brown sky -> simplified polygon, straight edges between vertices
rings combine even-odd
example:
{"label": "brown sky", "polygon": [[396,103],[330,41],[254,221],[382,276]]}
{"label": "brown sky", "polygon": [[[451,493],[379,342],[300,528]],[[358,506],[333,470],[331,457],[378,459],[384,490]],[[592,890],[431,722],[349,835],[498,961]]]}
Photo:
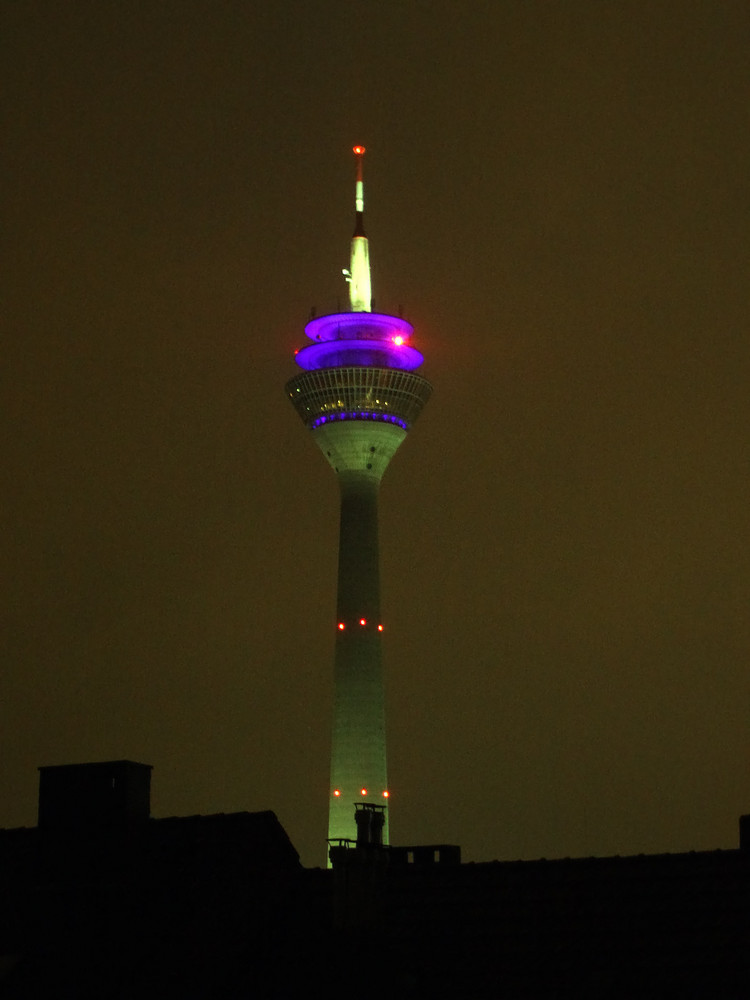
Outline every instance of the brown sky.
{"label": "brown sky", "polygon": [[282,392],[311,305],[334,311],[352,224],[352,143],[366,144],[367,226],[379,309],[406,308],[436,393],[384,480],[381,517],[393,842],[460,842],[468,859],[652,852],[735,846],[737,815],[750,809],[748,271],[750,144],[750,6],[745,2],[426,2],[22,2],[2,8],[3,318],[2,693],[0,697],[0,826],[35,823],[36,765],[128,757],[154,764],[154,815],[274,808],[307,863],[322,863],[325,840],[337,529],[337,485]]}

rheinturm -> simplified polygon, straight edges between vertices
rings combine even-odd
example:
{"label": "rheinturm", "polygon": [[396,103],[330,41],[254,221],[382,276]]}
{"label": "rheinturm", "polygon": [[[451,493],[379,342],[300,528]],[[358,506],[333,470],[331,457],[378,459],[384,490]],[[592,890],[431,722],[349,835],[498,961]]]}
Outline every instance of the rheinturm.
{"label": "rheinturm", "polygon": [[[425,359],[410,343],[414,328],[402,318],[373,312],[368,243],[364,228],[363,146],[356,146],[355,228],[351,243],[350,266],[344,273],[349,284],[350,311],[313,318],[304,329],[310,342],[296,353],[296,363],[303,371],[286,384],[288,396],[339,479],[341,497],[334,677],[334,713],[332,737],[328,841],[355,838],[355,802],[387,807],[391,798],[387,779],[382,647],[385,627],[381,616],[378,526],[378,494],[383,473],[431,394],[431,385],[416,372]],[[388,843],[388,808],[384,809],[383,843]]]}

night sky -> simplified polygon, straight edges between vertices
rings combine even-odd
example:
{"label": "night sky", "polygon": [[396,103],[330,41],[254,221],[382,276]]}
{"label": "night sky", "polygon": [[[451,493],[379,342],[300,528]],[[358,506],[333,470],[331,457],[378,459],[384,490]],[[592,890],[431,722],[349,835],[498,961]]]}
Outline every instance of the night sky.
{"label": "night sky", "polygon": [[36,823],[37,765],[128,758],[152,764],[154,816],[274,809],[307,865],[325,860],[337,548],[338,484],[283,393],[311,306],[329,313],[347,301],[343,277],[353,223],[354,143],[365,143],[366,212],[376,307],[409,317],[435,393],[386,475],[380,500],[392,842],[461,844],[467,861],[736,847],[738,814],[750,811],[749,433],[748,248],[750,241],[750,6],[745,0],[297,2],[22,1],[2,4],[3,324],[2,683],[0,691],[0,827]]}

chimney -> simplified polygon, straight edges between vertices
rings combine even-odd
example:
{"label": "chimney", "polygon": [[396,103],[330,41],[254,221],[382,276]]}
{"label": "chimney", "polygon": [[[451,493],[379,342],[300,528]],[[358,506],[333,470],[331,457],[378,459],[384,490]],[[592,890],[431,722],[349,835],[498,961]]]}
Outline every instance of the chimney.
{"label": "chimney", "polygon": [[358,848],[367,847],[383,847],[383,831],[385,820],[385,806],[366,803],[355,803],[355,818],[357,833],[356,844]]}
{"label": "chimney", "polygon": [[38,824],[41,829],[59,832],[83,832],[87,830],[124,830],[145,822],[150,817],[150,788],[151,766],[126,760],[117,761],[40,767]]}
{"label": "chimney", "polygon": [[750,851],[750,815],[742,815],[739,820],[739,829],[740,833],[739,844],[740,850],[745,851]]}

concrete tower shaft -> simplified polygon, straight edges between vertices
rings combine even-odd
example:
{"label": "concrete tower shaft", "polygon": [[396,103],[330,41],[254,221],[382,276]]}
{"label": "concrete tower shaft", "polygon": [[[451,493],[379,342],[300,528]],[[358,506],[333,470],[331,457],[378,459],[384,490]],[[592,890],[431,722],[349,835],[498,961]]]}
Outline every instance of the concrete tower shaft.
{"label": "concrete tower shaft", "polygon": [[[419,375],[390,369],[345,368],[301,373],[287,384],[287,393],[338,478],[340,490],[340,518],[334,683],[334,717],[332,733],[329,839],[336,840],[354,837],[353,802],[364,798],[387,804],[388,794],[382,654],[383,625],[380,602],[379,531],[378,502],[381,478],[431,392],[431,385]],[[383,829],[384,842],[388,844],[389,826],[387,809]]]}
{"label": "concrete tower shaft", "polygon": [[[329,839],[351,838],[354,834],[353,803],[364,798],[386,804],[388,794],[382,654],[383,629],[380,604],[380,578],[378,524],[378,496],[380,476],[349,470],[338,470],[341,498],[338,568],[337,619],[334,676],[334,715],[332,731],[329,820]],[[381,432],[405,435],[400,428],[383,428]],[[386,810],[383,840],[388,843],[388,815]]]}

